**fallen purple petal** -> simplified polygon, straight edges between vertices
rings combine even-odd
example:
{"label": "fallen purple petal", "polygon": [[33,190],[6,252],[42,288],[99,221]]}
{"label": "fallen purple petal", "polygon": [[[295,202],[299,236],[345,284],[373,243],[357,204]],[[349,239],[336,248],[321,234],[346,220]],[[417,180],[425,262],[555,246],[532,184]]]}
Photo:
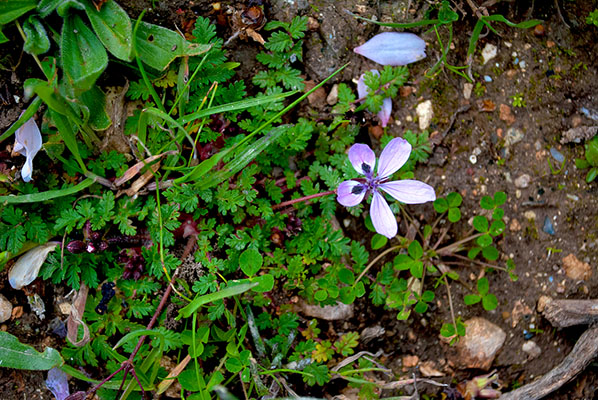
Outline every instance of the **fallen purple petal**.
{"label": "fallen purple petal", "polygon": [[382,107],[380,111],[379,111],[377,115],[381,122],[381,127],[386,127],[390,118],[392,110],[392,102],[391,98],[385,98],[383,101]]}
{"label": "fallen purple petal", "polygon": [[383,150],[380,156],[377,170],[379,178],[384,178],[390,176],[400,169],[407,161],[413,147],[403,138],[393,138],[386,146]]}
{"label": "fallen purple petal", "polygon": [[48,376],[45,382],[46,386],[51,391],[54,396],[56,400],[64,400],[68,397],[70,393],[67,379],[68,375],[59,368],[54,367],[48,371]]}
{"label": "fallen purple petal", "polygon": [[31,181],[33,167],[32,164],[33,159],[41,148],[42,146],[42,139],[41,134],[35,120],[31,118],[15,132],[15,139],[14,150],[27,158],[21,172],[22,179],[26,182]]}
{"label": "fallen purple petal", "polygon": [[397,221],[388,204],[382,195],[374,190],[370,211],[371,220],[376,232],[389,238],[393,238],[397,233],[398,229]]}
{"label": "fallen purple petal", "polygon": [[425,50],[426,42],[413,33],[385,32],[375,36],[362,45],[354,49],[355,53],[359,54],[376,62],[383,65],[399,66],[404,65],[418,61],[426,57]]}

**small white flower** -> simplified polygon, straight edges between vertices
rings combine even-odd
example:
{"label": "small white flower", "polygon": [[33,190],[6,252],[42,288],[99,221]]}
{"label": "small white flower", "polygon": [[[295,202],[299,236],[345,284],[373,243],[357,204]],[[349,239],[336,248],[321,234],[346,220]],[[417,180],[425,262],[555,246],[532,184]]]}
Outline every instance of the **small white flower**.
{"label": "small white flower", "polygon": [[34,119],[31,118],[15,132],[15,140],[14,151],[26,157],[26,160],[21,171],[22,179],[26,182],[30,182],[32,175],[32,163],[33,159],[41,148],[42,146],[42,139],[40,131]]}

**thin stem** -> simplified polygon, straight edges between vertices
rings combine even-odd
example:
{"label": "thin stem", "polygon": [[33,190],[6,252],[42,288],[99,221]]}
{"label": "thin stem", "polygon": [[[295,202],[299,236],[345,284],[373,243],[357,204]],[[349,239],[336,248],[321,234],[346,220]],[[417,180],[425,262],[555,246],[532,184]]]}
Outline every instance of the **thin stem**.
{"label": "thin stem", "polygon": [[480,266],[496,269],[505,271],[506,273],[507,269],[506,268],[491,264],[487,263],[477,260],[473,260],[467,257],[463,256],[459,254],[451,254],[453,257],[476,264]]}
{"label": "thin stem", "polygon": [[457,334],[457,328],[455,316],[452,302],[452,298],[450,290],[450,286],[447,278],[445,274],[444,276],[444,280],[446,285],[449,303],[449,307],[452,321],[454,328],[455,334]]}
{"label": "thin stem", "polygon": [[354,283],[353,288],[361,279],[373,265],[375,265],[378,261],[389,253],[395,250],[406,247],[403,245],[398,245],[389,248],[378,255],[375,259],[370,262],[357,278]]}
{"label": "thin stem", "polygon": [[282,208],[292,205],[296,203],[307,201],[312,199],[329,195],[334,194],[337,192],[334,190],[330,190],[332,191],[328,191],[319,193],[312,195],[306,196],[299,198],[283,202],[272,206],[272,210],[276,210]]}
{"label": "thin stem", "polygon": [[485,234],[487,233],[480,233],[482,232],[475,234],[456,242],[452,243],[449,245],[435,251],[439,254],[444,253],[445,255],[452,254],[454,248],[459,246],[460,245],[476,239],[477,238]]}

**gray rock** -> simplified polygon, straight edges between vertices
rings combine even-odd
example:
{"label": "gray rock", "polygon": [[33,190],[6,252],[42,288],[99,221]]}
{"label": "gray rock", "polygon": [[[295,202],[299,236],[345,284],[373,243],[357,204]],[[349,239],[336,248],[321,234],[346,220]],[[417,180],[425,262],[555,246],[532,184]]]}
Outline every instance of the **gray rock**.
{"label": "gray rock", "polygon": [[7,298],[0,294],[0,323],[2,323],[6,321],[11,318],[13,306]]}
{"label": "gray rock", "polygon": [[526,188],[529,186],[531,179],[530,175],[526,174],[523,174],[514,180],[514,183],[517,188]]}
{"label": "gray rock", "polygon": [[511,127],[507,130],[505,140],[505,146],[510,146],[519,142],[524,138],[525,134],[520,129]]}
{"label": "gray rock", "polygon": [[465,322],[466,328],[466,335],[460,340],[456,346],[457,356],[453,361],[455,365],[461,368],[476,368],[486,370],[490,368],[495,357],[498,352],[502,347],[506,338],[506,333],[499,327],[483,318],[475,317]]}
{"label": "gray rock", "polygon": [[537,357],[541,355],[542,351],[538,345],[537,345],[534,341],[530,340],[525,342],[522,346],[522,351],[526,353],[528,355],[529,359],[532,359]]}

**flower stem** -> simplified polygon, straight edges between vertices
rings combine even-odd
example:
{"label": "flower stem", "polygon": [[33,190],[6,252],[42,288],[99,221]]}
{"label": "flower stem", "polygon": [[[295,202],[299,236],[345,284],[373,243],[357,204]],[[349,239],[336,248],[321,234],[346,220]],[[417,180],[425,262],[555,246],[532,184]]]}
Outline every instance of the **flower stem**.
{"label": "flower stem", "polygon": [[307,201],[312,199],[329,195],[334,194],[337,192],[334,190],[330,190],[332,191],[328,191],[315,194],[283,202],[272,206],[272,210],[276,210],[282,208],[295,204],[295,203]]}

